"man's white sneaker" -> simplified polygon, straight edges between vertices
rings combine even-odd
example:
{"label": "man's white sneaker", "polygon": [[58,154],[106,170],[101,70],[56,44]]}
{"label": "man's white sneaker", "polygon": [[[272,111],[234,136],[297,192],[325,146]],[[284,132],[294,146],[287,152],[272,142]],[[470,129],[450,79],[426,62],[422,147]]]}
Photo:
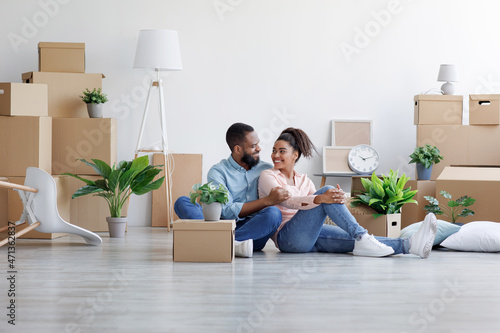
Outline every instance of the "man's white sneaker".
{"label": "man's white sneaker", "polygon": [[240,257],[251,258],[253,254],[253,241],[254,240],[250,239],[249,240],[241,241],[235,241],[234,248],[235,252],[235,256]]}
{"label": "man's white sneaker", "polygon": [[353,252],[354,255],[361,256],[378,257],[382,257],[390,255],[394,253],[394,250],[390,247],[380,242],[372,235],[365,233],[360,240],[356,240]]}
{"label": "man's white sneaker", "polygon": [[434,240],[437,232],[437,221],[436,216],[432,213],[426,214],[426,216],[421,226],[417,232],[411,237],[410,242],[410,246],[409,253],[419,256],[424,259],[428,257],[432,249]]}

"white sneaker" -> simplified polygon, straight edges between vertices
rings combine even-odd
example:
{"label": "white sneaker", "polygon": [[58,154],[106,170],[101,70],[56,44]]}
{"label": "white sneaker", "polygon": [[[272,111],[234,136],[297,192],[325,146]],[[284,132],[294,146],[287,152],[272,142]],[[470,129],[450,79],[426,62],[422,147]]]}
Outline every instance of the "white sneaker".
{"label": "white sneaker", "polygon": [[235,255],[236,257],[240,257],[251,258],[253,254],[253,241],[254,240],[250,239],[249,240],[241,241],[235,241],[234,247]]}
{"label": "white sneaker", "polygon": [[372,235],[365,233],[360,240],[356,240],[353,252],[353,254],[359,256],[378,257],[382,257],[390,255],[394,253],[394,250],[390,247],[380,242]]}
{"label": "white sneaker", "polygon": [[417,232],[412,236],[410,240],[411,244],[409,251],[412,254],[419,256],[424,259],[428,257],[432,249],[434,240],[437,232],[437,221],[436,216],[432,213],[426,214],[426,216],[421,226]]}

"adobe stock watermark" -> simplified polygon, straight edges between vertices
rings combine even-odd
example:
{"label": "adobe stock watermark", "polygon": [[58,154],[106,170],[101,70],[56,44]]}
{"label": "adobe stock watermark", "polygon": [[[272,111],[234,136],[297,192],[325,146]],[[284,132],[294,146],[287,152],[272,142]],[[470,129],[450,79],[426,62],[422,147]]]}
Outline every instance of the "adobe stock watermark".
{"label": "adobe stock watermark", "polygon": [[242,4],[243,0],[214,0],[212,4],[215,11],[219,17],[222,22],[224,20],[224,16],[227,12],[231,12]]}
{"label": "adobe stock watermark", "polygon": [[488,73],[487,77],[483,76],[479,77],[479,85],[477,85],[474,91],[475,94],[491,94],[498,93],[500,90],[500,82],[495,80],[493,80],[493,75]]}
{"label": "adobe stock watermark", "polygon": [[51,19],[55,17],[59,12],[62,5],[66,5],[73,0],[39,0],[38,3],[40,10],[36,11],[31,17],[22,16],[20,29],[15,32],[11,31],[7,32],[7,37],[16,55],[19,51],[21,46],[28,43],[31,39],[35,38],[41,29],[48,25]]}
{"label": "adobe stock watermark", "polygon": [[258,131],[258,135],[260,139],[260,144],[262,147],[269,143],[273,143],[281,132],[286,128],[290,126],[292,120],[296,118],[296,114],[288,112],[286,106],[281,108],[274,108],[272,111],[273,116],[271,118],[269,122],[269,126],[263,128]]}
{"label": "adobe stock watermark", "polygon": [[348,63],[351,63],[353,56],[359,54],[370,45],[375,38],[380,35],[383,30],[388,27],[392,20],[393,16],[401,14],[403,12],[404,8],[399,0],[389,0],[385,9],[370,12],[371,19],[362,27],[356,26],[354,29],[354,36],[352,42],[343,42],[339,45],[340,49]]}

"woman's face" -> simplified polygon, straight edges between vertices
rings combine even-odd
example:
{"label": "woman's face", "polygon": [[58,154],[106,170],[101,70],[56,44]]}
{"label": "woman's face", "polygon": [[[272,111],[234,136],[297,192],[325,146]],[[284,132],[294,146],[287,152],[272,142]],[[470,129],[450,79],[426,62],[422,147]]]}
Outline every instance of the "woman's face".
{"label": "woman's face", "polygon": [[293,169],[295,162],[298,157],[298,152],[293,150],[293,148],[287,141],[281,140],[277,140],[274,145],[271,156],[275,169],[285,169],[289,168]]}

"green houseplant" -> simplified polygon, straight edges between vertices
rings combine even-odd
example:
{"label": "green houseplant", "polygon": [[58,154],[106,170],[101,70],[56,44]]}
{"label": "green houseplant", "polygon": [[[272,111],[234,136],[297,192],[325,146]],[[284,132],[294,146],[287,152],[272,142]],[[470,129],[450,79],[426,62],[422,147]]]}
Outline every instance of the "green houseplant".
{"label": "green houseplant", "polygon": [[[159,188],[164,180],[164,176],[154,181],[154,179],[161,171],[161,166],[153,166],[149,165],[149,156],[143,156],[130,161],[122,161],[110,167],[105,161],[93,158],[91,163],[83,159],[79,160],[91,167],[103,178],[93,181],[71,173],[65,173],[65,174],[83,181],[86,185],[80,188],[73,194],[72,199],[91,194],[104,198],[108,205],[110,212],[110,216],[107,220],[110,227],[110,237],[123,237],[126,225],[126,217],[121,216],[122,207],[129,198],[131,194],[142,195]],[[115,234],[115,226],[118,221],[121,222]]]}
{"label": "green houseplant", "polygon": [[82,93],[79,97],[87,104],[87,108],[90,118],[101,118],[103,115],[103,104],[108,101],[107,95],[103,93],[101,88],[94,88],[91,92],[87,87]]}
{"label": "green houseplant", "polygon": [[440,193],[444,198],[448,199],[447,205],[440,204],[438,200],[431,196],[423,196],[430,203],[423,208],[428,212],[432,212],[436,215],[446,215],[452,223],[456,223],[457,219],[461,217],[473,216],[475,213],[470,209],[466,207],[468,207],[475,203],[476,200],[468,196],[462,196],[456,200],[452,200],[452,195],[445,191],[441,191]]}
{"label": "green houseplant", "polygon": [[190,192],[190,200],[193,205],[197,200],[201,203],[204,217],[206,221],[216,221],[220,219],[222,208],[222,204],[228,203],[229,197],[229,192],[225,186],[221,184],[217,186],[211,183],[213,182],[209,182],[205,184],[195,184],[192,188],[192,192]]}
{"label": "green houseplant", "polygon": [[417,167],[417,175],[418,179],[423,180],[430,180],[432,171],[432,166],[440,162],[443,158],[438,148],[427,144],[422,147],[416,147],[413,153],[409,156],[411,159],[409,164],[416,163]]}

